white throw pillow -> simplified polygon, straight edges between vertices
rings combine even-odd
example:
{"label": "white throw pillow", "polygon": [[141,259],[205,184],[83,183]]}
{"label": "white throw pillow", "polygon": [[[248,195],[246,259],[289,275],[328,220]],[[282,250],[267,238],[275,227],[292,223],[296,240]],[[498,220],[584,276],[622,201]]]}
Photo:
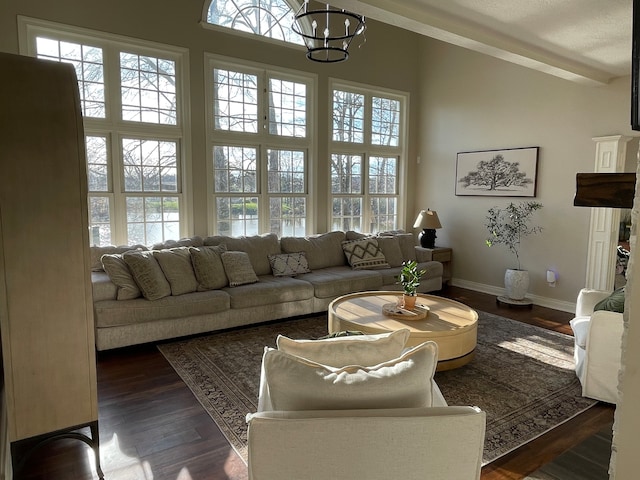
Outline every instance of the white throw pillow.
{"label": "white throw pillow", "polygon": [[255,283],[259,281],[251,264],[249,255],[247,253],[239,251],[226,251],[221,254],[221,259],[226,275],[229,278],[229,287],[235,287],[247,284]]}
{"label": "white throw pillow", "polygon": [[400,356],[410,335],[409,329],[404,328],[390,333],[370,335],[355,335],[317,340],[297,340],[281,335],[277,337],[276,342],[278,350],[324,365],[338,368],[349,365],[373,366],[396,358]]}
{"label": "white throw pillow", "polygon": [[409,350],[396,359],[372,367],[350,366],[335,368],[327,366],[298,357],[276,349],[266,349],[263,359],[264,372],[271,403],[274,410],[294,411],[303,410],[323,410],[432,407],[433,395],[433,387],[432,380],[437,363],[437,343],[428,341]]}

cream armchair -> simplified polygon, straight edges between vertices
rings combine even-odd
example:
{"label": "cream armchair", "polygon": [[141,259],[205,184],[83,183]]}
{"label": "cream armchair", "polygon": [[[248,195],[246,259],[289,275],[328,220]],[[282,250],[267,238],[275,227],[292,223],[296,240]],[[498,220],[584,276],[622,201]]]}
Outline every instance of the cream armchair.
{"label": "cream armchair", "polygon": [[593,311],[595,305],[609,296],[611,292],[589,289],[582,289],[579,294],[576,306],[576,317],[570,321],[570,325],[574,333],[575,343],[574,357],[576,364],[576,373],[582,385],[582,392],[583,396],[610,403],[617,404],[619,396],[618,391],[618,379],[621,363],[621,351],[623,328],[623,314],[610,311],[601,310]]}
{"label": "cream armchair", "polygon": [[381,335],[367,335],[322,341],[299,341],[278,337],[278,350],[267,348],[263,357],[257,413],[247,415],[249,480],[387,480],[393,478],[408,480],[476,480],[480,478],[485,431],[486,415],[476,407],[449,407],[433,378],[437,361],[437,345],[431,341],[405,351],[408,330]]}

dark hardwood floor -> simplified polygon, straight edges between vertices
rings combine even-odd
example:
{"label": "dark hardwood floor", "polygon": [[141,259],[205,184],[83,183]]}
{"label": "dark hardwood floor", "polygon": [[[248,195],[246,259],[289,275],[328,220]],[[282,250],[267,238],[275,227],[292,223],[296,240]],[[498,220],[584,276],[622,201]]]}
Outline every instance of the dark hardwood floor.
{"label": "dark hardwood floor", "polygon": [[[208,415],[153,344],[98,353],[97,359],[99,413],[102,466],[107,480],[241,480],[247,478],[247,469]],[[606,432],[611,430],[614,411],[612,406],[600,403],[557,428],[483,468],[481,480],[521,480],[555,459],[563,459],[562,454],[581,445],[584,440],[598,436],[605,438],[598,446],[600,458],[607,458],[609,445],[606,441]],[[93,469],[91,450],[83,443],[73,440],[59,440],[39,449],[29,460],[22,476],[15,479],[80,480],[97,478]],[[494,296],[454,287],[446,287],[442,294],[478,309],[561,332],[571,334],[568,324],[572,314],[536,306],[531,309],[520,309],[498,306]]]}

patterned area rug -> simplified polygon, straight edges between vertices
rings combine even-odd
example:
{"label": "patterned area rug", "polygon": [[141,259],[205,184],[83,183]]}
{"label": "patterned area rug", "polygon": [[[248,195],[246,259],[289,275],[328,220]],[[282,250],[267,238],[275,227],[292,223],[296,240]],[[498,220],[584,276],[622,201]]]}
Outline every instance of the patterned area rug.
{"label": "patterned area rug", "polygon": [[[436,380],[449,405],[476,405],[488,414],[483,464],[489,463],[593,406],[595,401],[581,397],[581,389],[573,369],[573,337],[479,311],[478,344],[474,360],[462,368],[436,373]],[[157,346],[188,386],[227,438],[232,446],[246,462],[246,413],[256,412],[261,359],[265,345],[274,347],[278,333],[294,338],[317,338],[327,334],[326,314],[232,330]]]}

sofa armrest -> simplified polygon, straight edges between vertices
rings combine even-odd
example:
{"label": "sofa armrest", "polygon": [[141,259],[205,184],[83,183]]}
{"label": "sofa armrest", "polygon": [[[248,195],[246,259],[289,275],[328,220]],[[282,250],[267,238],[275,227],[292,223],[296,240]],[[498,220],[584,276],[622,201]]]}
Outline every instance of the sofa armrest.
{"label": "sofa armrest", "polygon": [[419,263],[428,262],[433,260],[433,254],[432,249],[428,249],[420,246],[415,246],[416,258],[417,262]]}
{"label": "sofa armrest", "polygon": [[579,293],[576,305],[576,317],[589,316],[591,315],[596,304],[611,294],[611,292],[584,288]]}
{"label": "sofa armrest", "polygon": [[623,328],[624,330],[623,314],[609,311],[595,311],[591,317],[585,352],[585,359],[581,379],[583,390],[583,395],[590,398],[616,404],[618,400],[618,377],[621,366],[622,344]]}

